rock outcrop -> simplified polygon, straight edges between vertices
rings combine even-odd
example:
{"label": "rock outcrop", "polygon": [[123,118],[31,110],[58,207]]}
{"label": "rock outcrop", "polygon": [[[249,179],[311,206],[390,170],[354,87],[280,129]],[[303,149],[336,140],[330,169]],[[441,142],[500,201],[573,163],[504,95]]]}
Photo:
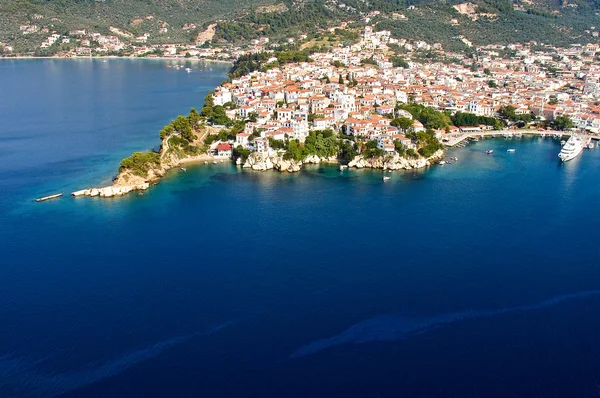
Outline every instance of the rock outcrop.
{"label": "rock outcrop", "polygon": [[334,156],[327,158],[321,158],[316,155],[308,155],[303,161],[287,160],[283,159],[283,157],[278,155],[268,154],[253,152],[250,155],[243,165],[244,168],[251,168],[254,170],[262,171],[272,169],[282,172],[297,172],[306,164],[317,164],[325,162],[331,163],[333,162],[337,162],[337,158]]}
{"label": "rock outcrop", "polygon": [[130,192],[140,190],[145,190],[149,188],[149,183],[145,182],[140,184],[120,186],[111,186],[100,188],[91,188],[73,192],[72,194],[74,197],[85,196],[89,196],[94,197],[96,196],[108,198],[107,197],[121,196]]}
{"label": "rock outcrop", "polygon": [[302,161],[286,160],[281,156],[264,154],[265,153],[252,152],[242,167],[244,168],[251,168],[252,170],[263,171],[273,169],[283,172],[296,172],[300,170],[303,163]]}
{"label": "rock outcrop", "polygon": [[396,154],[392,156],[392,155],[373,158],[365,159],[360,155],[355,157],[352,161],[348,163],[348,167],[363,168],[370,168],[388,170],[402,170],[400,169],[408,170],[421,168],[429,166],[442,158],[444,154],[443,150],[439,150],[428,158],[418,157],[420,158],[413,158],[401,157]]}

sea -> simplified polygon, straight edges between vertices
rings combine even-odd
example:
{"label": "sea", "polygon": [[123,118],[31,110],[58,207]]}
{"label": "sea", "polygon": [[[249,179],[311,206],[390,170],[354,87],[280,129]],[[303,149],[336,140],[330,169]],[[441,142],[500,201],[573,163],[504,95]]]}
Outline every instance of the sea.
{"label": "sea", "polygon": [[[600,151],[597,147],[562,165],[559,161],[560,142],[549,138],[491,139],[448,150],[459,161],[416,171],[343,170],[327,165],[310,166],[295,174],[243,170],[230,163],[189,165],[186,172],[176,169],[145,193],[107,199],[69,196],[73,190],[109,184],[124,156],[159,145],[158,130],[178,115],[202,106],[204,96],[226,79],[228,64],[190,63],[191,72],[168,67],[184,61],[112,59],[38,60],[0,60],[0,397],[597,397],[600,392]],[[35,198],[61,192],[65,196],[39,204]]]}

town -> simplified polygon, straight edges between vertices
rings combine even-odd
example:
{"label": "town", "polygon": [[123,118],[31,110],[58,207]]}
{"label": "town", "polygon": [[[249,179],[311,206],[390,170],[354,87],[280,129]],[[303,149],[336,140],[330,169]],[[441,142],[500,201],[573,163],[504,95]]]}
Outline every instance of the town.
{"label": "town", "polygon": [[[326,52],[311,54],[308,62],[281,64],[275,54],[263,62],[266,67],[233,79],[217,88],[212,95],[212,106],[223,107],[228,120],[246,120],[244,131],[238,133],[233,142],[214,142],[210,149],[218,156],[230,156],[232,149],[238,146],[260,152],[269,151],[269,141],[293,139],[303,142],[312,130],[332,130],[367,140],[377,140],[377,147],[385,153],[392,153],[401,146],[407,150],[418,150],[407,133],[431,132],[440,141],[450,141],[461,134],[508,128],[553,128],[557,130],[581,129],[592,135],[600,131],[600,64],[596,56],[600,48],[596,44],[577,45],[564,49],[546,47],[538,43],[503,46],[495,45],[478,48],[472,58],[462,54],[444,52],[439,45],[393,38],[388,31],[376,32],[368,25],[361,33],[360,41],[351,45],[341,45]],[[415,117],[416,105],[451,116],[442,120],[434,115]],[[439,61],[429,63],[412,59],[424,51],[435,56]],[[404,59],[389,54],[391,47],[405,49]],[[262,45],[257,45],[247,52],[262,53],[266,51]]]}
{"label": "town", "polygon": [[[428,43],[422,40],[392,37],[391,32],[366,25],[359,31],[348,31],[346,23],[317,32],[334,43],[325,50],[310,51],[317,35],[307,34],[277,42],[261,37],[239,46],[216,44],[210,41],[214,34],[214,24],[201,33],[194,44],[148,44],[149,32],[138,36],[118,28],[110,27],[111,36],[84,30],[73,30],[63,35],[35,24],[35,15],[33,23],[20,26],[21,35],[49,34],[40,44],[40,49],[53,49],[55,56],[74,57],[128,56],[172,59],[179,70],[183,62],[200,59],[234,61],[245,57],[262,56],[260,65],[220,86],[211,95],[211,108],[219,107],[224,116],[221,121],[204,114],[212,125],[230,124],[234,121],[245,121],[244,128],[231,139],[210,142],[210,153],[220,157],[231,157],[236,147],[263,153],[272,152],[273,141],[296,140],[302,144],[310,132],[330,130],[366,141],[377,141],[377,149],[385,153],[403,152],[425,155],[431,154],[416,145],[415,134],[426,131],[442,142],[454,142],[462,134],[509,128],[525,128],[567,130],[584,130],[589,134],[600,133],[600,48],[598,44],[576,44],[563,48],[532,42],[523,44],[474,46],[465,37],[461,39],[468,51],[456,52],[445,51],[440,43]],[[286,50],[304,54],[304,60],[282,59],[277,55]],[[12,47],[6,43],[0,43],[4,56],[11,55]],[[356,39],[344,41],[334,39],[353,35]],[[180,29],[197,28],[187,24]],[[161,29],[173,29],[165,24]]]}

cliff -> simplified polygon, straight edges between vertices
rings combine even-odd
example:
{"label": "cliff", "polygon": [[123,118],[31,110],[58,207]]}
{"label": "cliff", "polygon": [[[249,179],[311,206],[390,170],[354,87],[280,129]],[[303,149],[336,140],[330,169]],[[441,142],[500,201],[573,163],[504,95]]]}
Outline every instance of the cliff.
{"label": "cliff", "polygon": [[[204,126],[195,130],[196,138],[193,143],[186,143],[184,147],[180,146],[181,140],[174,135],[170,135],[162,139],[159,154],[148,152],[139,156],[132,155],[134,161],[130,162],[135,167],[123,167],[123,161],[118,174],[111,186],[99,188],[90,188],[77,191],[72,193],[73,196],[92,196],[107,197],[120,196],[136,190],[144,190],[148,188],[151,182],[160,179],[169,169],[179,166],[183,163],[197,161],[209,160],[213,158],[205,154],[199,154],[204,138],[209,134],[219,133],[220,129]],[[145,158],[150,157],[150,161]],[[176,142],[175,146],[172,141]]]}

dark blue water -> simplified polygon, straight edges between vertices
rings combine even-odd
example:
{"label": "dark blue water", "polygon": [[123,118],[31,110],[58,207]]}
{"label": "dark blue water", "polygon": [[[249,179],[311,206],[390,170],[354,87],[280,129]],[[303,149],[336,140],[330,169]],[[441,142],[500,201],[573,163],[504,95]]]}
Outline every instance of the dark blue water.
{"label": "dark blue water", "polygon": [[600,189],[600,150],[585,151],[580,158],[563,165],[557,163],[558,142],[538,139],[490,140],[452,151],[459,163],[417,172],[397,172],[384,184],[379,171],[339,171],[334,167],[310,167],[295,175],[239,170],[229,164],[189,166],[187,173],[173,172],[143,195],[112,199],[66,197],[40,204],[30,201],[43,194],[108,182],[123,154],[155,145],[156,131],[173,116],[199,104],[207,91],[222,80],[225,68],[187,74],[164,68],[164,64],[127,61],[93,62],[26,61],[0,64],[1,113],[0,168],[0,396],[131,397],[332,397],[396,396],[409,397],[594,397],[600,389],[600,246],[598,240]]}

